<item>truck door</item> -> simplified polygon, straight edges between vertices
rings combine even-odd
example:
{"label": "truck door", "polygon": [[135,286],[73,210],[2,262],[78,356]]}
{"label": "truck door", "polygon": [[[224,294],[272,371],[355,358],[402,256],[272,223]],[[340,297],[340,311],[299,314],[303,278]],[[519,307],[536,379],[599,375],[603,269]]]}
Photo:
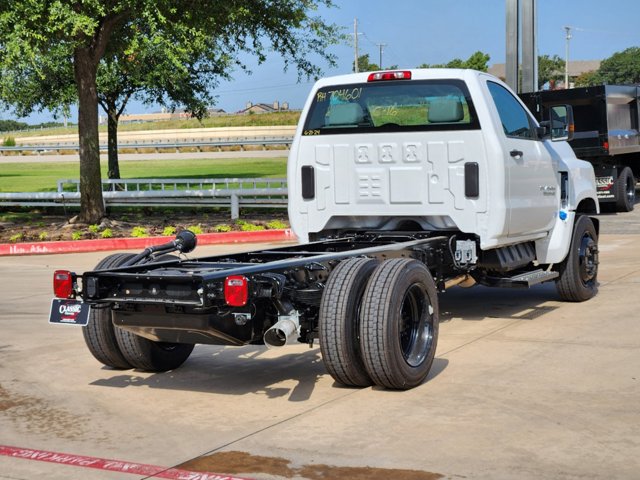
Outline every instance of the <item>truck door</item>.
{"label": "truck door", "polygon": [[501,141],[506,173],[506,179],[508,236],[513,237],[544,231],[552,226],[557,210],[559,194],[554,163],[550,154],[542,141],[538,139],[534,121],[529,113],[508,89],[495,82],[488,81],[487,85],[502,125],[503,134],[499,136]]}

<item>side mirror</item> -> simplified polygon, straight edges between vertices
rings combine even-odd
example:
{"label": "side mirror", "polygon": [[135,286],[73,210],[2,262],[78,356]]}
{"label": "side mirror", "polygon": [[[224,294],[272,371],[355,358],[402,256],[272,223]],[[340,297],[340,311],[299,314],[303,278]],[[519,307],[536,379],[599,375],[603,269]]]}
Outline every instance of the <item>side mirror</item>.
{"label": "side mirror", "polygon": [[549,110],[550,117],[548,122],[544,122],[550,133],[552,141],[572,141],[575,127],[574,124],[573,111],[571,105],[557,105],[551,107]]}

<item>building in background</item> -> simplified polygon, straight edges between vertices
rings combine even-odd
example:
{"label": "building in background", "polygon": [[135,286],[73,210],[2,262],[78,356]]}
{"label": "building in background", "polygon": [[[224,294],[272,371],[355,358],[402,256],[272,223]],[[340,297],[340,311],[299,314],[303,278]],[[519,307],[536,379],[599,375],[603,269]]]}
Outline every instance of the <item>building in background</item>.
{"label": "building in background", "polygon": [[241,114],[256,113],[271,113],[289,110],[289,102],[282,102],[282,104],[276,100],[272,104],[260,103],[255,104],[250,101],[246,103],[246,108],[237,112]]}

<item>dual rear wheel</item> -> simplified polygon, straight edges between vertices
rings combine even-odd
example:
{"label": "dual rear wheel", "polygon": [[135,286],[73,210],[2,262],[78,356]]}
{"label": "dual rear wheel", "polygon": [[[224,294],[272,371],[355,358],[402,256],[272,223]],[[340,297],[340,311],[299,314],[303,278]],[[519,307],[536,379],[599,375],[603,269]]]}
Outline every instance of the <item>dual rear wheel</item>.
{"label": "dual rear wheel", "polygon": [[[90,313],[88,325],[82,329],[86,345],[93,356],[104,365],[116,369],[129,369],[134,368],[147,371],[156,372],[168,371],[177,368],[185,362],[194,348],[194,344],[183,344],[163,342],[156,342],[114,326],[112,321],[110,308],[93,308]],[[107,269],[120,266],[135,255],[129,254],[113,254],[105,258],[96,265],[96,270]],[[169,260],[175,257],[167,255],[159,258],[159,261]]]}
{"label": "dual rear wheel", "polygon": [[320,344],[324,362],[328,371],[337,382],[349,386],[363,387],[374,384],[391,389],[410,389],[422,383],[428,375],[434,359],[438,335],[438,307],[436,287],[430,272],[420,261],[404,258],[392,259],[379,263],[375,260],[366,258],[355,258],[340,262],[329,278],[321,302],[319,320]]}

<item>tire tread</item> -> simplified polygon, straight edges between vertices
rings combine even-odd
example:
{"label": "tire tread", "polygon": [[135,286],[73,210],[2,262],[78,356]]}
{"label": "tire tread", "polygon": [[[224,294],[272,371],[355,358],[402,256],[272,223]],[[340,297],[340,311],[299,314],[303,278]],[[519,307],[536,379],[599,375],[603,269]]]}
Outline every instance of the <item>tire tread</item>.
{"label": "tire tread", "polygon": [[[92,309],[88,325],[83,328],[83,335],[86,345],[93,356],[100,362],[106,366],[116,369],[130,369],[132,366],[121,352],[116,339],[115,328],[111,320],[109,307],[108,308]],[[96,265],[95,270],[112,268],[120,265],[134,254],[120,253],[107,256]]]}
{"label": "tire tread", "polygon": [[351,315],[358,312],[351,312],[357,306],[352,304],[361,300],[354,296],[362,295],[367,279],[377,264],[376,260],[368,258],[357,258],[343,261],[334,269],[329,278],[321,301],[319,314],[320,324],[319,328],[320,336],[320,343],[324,364],[330,374],[337,382],[348,386],[363,387],[369,386],[373,383],[364,366],[359,343],[347,333],[351,327],[358,333],[358,325],[353,326],[350,322],[359,320]]}

